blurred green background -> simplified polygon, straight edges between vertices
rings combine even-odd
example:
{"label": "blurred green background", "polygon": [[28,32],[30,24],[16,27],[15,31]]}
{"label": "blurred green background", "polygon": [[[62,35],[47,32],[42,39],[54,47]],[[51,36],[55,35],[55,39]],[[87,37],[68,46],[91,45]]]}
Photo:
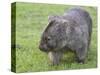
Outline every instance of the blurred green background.
{"label": "blurred green background", "polygon": [[97,66],[97,8],[95,7],[82,7],[89,12],[93,20],[93,27],[92,38],[90,48],[88,55],[88,57],[85,64],[79,64],[75,61],[74,60],[74,54],[69,52],[65,54],[62,60],[58,66],[51,66],[49,65],[49,61],[48,57],[46,53],[40,51],[38,47],[41,35],[41,34],[47,25],[48,21],[48,16],[53,15],[63,15],[64,12],[70,8],[71,8],[76,6],[65,5],[47,4],[30,3],[26,3],[22,2],[20,3],[16,3],[16,72],[27,72],[47,71],[58,70],[79,69],[92,68],[96,68]]}

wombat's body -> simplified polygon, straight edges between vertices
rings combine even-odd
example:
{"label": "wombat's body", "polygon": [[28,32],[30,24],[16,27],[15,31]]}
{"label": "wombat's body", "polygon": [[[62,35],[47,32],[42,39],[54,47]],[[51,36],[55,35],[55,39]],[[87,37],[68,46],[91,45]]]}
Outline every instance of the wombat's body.
{"label": "wombat's body", "polygon": [[59,62],[63,53],[64,52],[70,49],[71,50],[75,52],[78,59],[78,63],[79,62],[83,63],[86,57],[89,46],[89,45],[91,38],[92,26],[92,22],[91,18],[88,13],[84,10],[79,8],[74,8],[72,9],[67,12],[62,16],[53,16],[49,17],[49,23],[47,27],[43,33],[41,39],[39,48],[41,48],[39,49],[48,53],[49,57],[53,64],[59,64]]}

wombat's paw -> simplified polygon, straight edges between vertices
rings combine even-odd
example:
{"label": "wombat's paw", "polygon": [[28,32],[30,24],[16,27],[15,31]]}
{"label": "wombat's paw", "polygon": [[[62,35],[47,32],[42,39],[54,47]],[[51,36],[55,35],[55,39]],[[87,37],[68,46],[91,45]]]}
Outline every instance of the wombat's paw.
{"label": "wombat's paw", "polygon": [[76,56],[75,61],[76,61],[80,64],[84,64],[85,63],[84,60],[79,60]]}
{"label": "wombat's paw", "polygon": [[84,64],[84,60],[78,60],[77,62],[80,64]]}

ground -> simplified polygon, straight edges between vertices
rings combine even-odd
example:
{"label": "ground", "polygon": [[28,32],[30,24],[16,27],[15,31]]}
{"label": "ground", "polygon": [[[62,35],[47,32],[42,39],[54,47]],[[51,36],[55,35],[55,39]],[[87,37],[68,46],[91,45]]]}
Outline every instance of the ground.
{"label": "ground", "polygon": [[87,56],[86,63],[84,64],[79,64],[75,61],[74,60],[74,54],[69,52],[64,54],[64,56],[61,62],[58,66],[50,66],[49,63],[48,57],[46,53],[40,51],[38,47],[39,45],[40,38],[43,31],[47,25],[48,21],[48,16],[53,15],[61,15],[70,8],[74,7],[76,6],[62,5],[55,5],[45,4],[23,3],[16,3],[16,72],[37,72],[41,71],[64,70],[78,69],[95,68],[97,67],[97,8],[95,7],[82,7],[89,12],[93,20],[92,38],[91,40],[90,49],[88,53],[88,58]]}

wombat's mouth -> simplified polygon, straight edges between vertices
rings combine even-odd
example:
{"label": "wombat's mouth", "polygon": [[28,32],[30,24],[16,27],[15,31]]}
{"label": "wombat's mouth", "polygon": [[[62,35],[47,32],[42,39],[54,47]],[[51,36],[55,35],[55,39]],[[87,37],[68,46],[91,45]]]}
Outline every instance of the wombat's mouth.
{"label": "wombat's mouth", "polygon": [[47,48],[40,45],[39,48],[40,50],[44,52],[48,52],[49,50]]}
{"label": "wombat's mouth", "polygon": [[50,52],[48,50],[44,49],[39,49],[44,52]]}

